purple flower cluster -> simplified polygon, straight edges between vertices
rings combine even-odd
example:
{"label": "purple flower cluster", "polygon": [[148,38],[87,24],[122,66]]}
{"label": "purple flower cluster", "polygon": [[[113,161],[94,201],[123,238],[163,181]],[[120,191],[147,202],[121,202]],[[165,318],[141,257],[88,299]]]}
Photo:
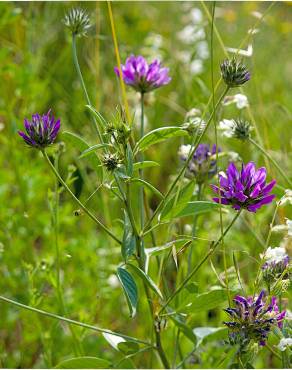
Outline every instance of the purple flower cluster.
{"label": "purple flower cluster", "polygon": [[[217,163],[215,159],[216,149],[216,145],[214,144],[211,149],[209,144],[199,144],[197,148],[194,153],[192,158],[188,165],[188,175],[194,176],[199,184],[205,182],[208,178],[212,178],[217,172]],[[191,145],[184,145],[180,147],[179,154],[181,160],[186,161],[190,152],[192,149]],[[218,149],[219,153],[221,150],[219,147]]]}
{"label": "purple flower cluster", "polygon": [[54,116],[51,115],[51,110],[49,110],[47,114],[41,115],[37,113],[32,115],[31,121],[24,119],[24,125],[26,132],[18,131],[18,133],[24,140],[28,145],[35,148],[42,149],[46,147],[54,142],[60,128],[60,119],[55,121]]}
{"label": "purple flower cluster", "polygon": [[[162,67],[160,62],[158,60],[154,60],[152,63],[148,64],[144,57],[131,55],[126,61],[125,65],[121,65],[122,75],[124,82],[128,85],[132,87],[137,91],[142,93],[146,93],[158,88],[169,83],[171,79],[168,74],[169,70],[170,69]],[[115,72],[119,77],[119,69],[115,66]]]}
{"label": "purple flower cluster", "polygon": [[224,310],[230,317],[232,321],[224,322],[224,324],[230,329],[229,338],[232,344],[233,342],[245,347],[252,339],[264,347],[267,338],[271,330],[273,325],[277,325],[280,329],[282,327],[282,323],[286,313],[286,311],[280,312],[277,303],[276,298],[272,297],[269,304],[266,302],[264,289],[263,289],[257,298],[250,297],[246,298],[238,295],[233,300],[235,304],[235,307],[231,308],[230,307]]}
{"label": "purple flower cluster", "polygon": [[288,267],[290,258],[289,257],[287,254],[281,261],[276,261],[266,262],[261,266],[262,270],[264,271],[268,270],[273,271],[273,275],[281,274],[284,270]]}
{"label": "purple flower cluster", "polygon": [[276,182],[275,179],[266,185],[266,169],[262,167],[256,170],[254,162],[250,162],[245,165],[243,163],[241,171],[238,171],[234,163],[231,163],[228,168],[225,175],[219,175],[220,188],[212,184],[212,188],[218,195],[220,194],[221,198],[213,198],[214,201],[218,203],[220,202],[225,205],[231,205],[235,210],[246,209],[251,212],[255,212],[264,205],[271,203],[275,196],[274,194],[269,194]]}

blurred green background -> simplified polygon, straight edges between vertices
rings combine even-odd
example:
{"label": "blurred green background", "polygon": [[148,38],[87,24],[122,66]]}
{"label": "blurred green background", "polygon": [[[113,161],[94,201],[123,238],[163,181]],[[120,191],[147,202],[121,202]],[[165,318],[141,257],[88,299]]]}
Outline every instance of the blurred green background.
{"label": "blurred green background", "polygon": [[[0,109],[0,204],[0,293],[21,302],[59,313],[54,285],[55,267],[54,234],[50,204],[55,181],[38,152],[26,147],[16,133],[23,125],[23,119],[36,112],[44,113],[51,108],[56,116],[61,118],[62,129],[80,134],[91,144],[95,144],[90,117],[72,60],[71,37],[62,20],[67,10],[78,5],[88,10],[92,21],[92,26],[87,36],[77,40],[79,60],[86,84],[95,107],[111,121],[121,100],[118,81],[112,70],[116,64],[106,2],[0,2],[0,74],[1,82]],[[133,2],[112,3],[121,57],[123,61],[131,53],[143,55],[149,59],[159,57],[170,70],[172,82],[149,96],[146,103],[147,129],[182,124],[186,113],[192,108],[204,109],[211,93],[210,56],[210,23],[201,2]],[[61,251],[62,283],[68,317],[145,339],[151,327],[144,319],[148,312],[145,300],[140,300],[138,316],[130,320],[125,299],[114,274],[117,266],[122,260],[119,247],[110,240],[85,216],[74,216],[75,206],[67,194],[61,193],[59,242]],[[241,47],[246,50],[252,45],[252,55],[244,59],[251,71],[252,80],[244,86],[244,94],[249,98],[250,110],[238,110],[233,104],[220,109],[220,118],[242,117],[254,121],[257,128],[254,134],[288,175],[291,171],[292,31],[292,10],[290,2],[280,2],[273,5],[264,20],[256,26],[256,31]],[[74,356],[71,334],[65,325],[0,302],[0,367],[24,368],[53,367],[61,361]],[[249,291],[256,275],[257,261],[273,215],[273,207],[269,205],[255,215],[246,214],[226,239],[228,249],[236,252],[240,265],[242,279]],[[271,3],[267,2],[223,2],[217,3],[215,24],[225,47],[237,48]],[[60,170],[64,178],[72,170],[76,179],[72,188],[84,202],[100,182],[87,161],[77,159],[78,151],[59,134],[59,141],[65,141],[66,151],[61,157]],[[174,139],[153,147],[146,154],[147,159],[159,162],[161,166],[146,171],[145,177],[162,192],[167,191],[168,181],[177,171],[179,164],[177,155],[180,139]],[[90,206],[103,221],[118,235],[122,235],[120,202],[103,190],[90,200]],[[123,358],[122,354],[111,348],[102,336],[76,327],[75,332],[82,342],[84,354],[106,358],[116,363]],[[244,161],[254,160],[258,166],[267,164],[261,154],[248,144],[219,136],[219,144],[224,150],[238,152]],[[200,348],[199,355],[190,359],[186,367],[213,367],[223,351],[216,341]],[[225,316],[219,308],[210,311],[193,313],[189,320],[190,327],[203,326],[221,326]],[[201,217],[199,221],[199,237],[212,239],[219,235],[219,217],[216,212],[212,217]],[[217,278],[207,263],[196,280],[201,294],[218,283]],[[171,240],[177,229],[191,222],[191,218],[161,229],[157,236],[159,245]],[[264,348],[255,363],[257,367],[280,367],[281,363]],[[219,79],[219,64],[225,56],[221,45],[215,35],[214,44],[214,58],[215,80]],[[157,357],[144,353],[135,357],[136,367],[158,367]],[[172,354],[175,336],[174,325],[170,322],[168,328],[162,334],[167,353]],[[269,178],[278,178],[277,193],[280,197],[287,186],[273,166],[269,165]],[[132,115],[139,110],[138,95],[127,89],[127,95]],[[283,224],[288,216],[288,208],[281,208],[275,224]],[[184,355],[192,349],[192,343],[182,335],[181,345]],[[223,271],[222,256],[219,252],[213,260],[219,274]],[[171,287],[175,278],[175,267],[169,263],[168,279]],[[199,241],[196,245],[196,255],[201,256],[207,244]],[[215,138],[210,128],[204,142],[212,143]],[[277,235],[272,238],[272,246],[279,246],[282,236]],[[151,207],[157,205],[157,199],[153,196],[150,200]],[[132,362],[124,361],[119,366],[134,366]],[[232,212],[223,217],[226,224],[232,216]],[[211,2],[203,4],[210,12]],[[211,193],[206,190],[205,197],[210,200]],[[227,261],[232,268],[231,253]],[[227,165],[223,159],[221,169]]]}

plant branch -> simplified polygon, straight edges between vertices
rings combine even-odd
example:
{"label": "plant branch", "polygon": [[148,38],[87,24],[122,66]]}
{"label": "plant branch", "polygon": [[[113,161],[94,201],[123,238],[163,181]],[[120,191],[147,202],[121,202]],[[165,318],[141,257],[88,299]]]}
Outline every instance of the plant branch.
{"label": "plant branch", "polygon": [[223,237],[225,237],[228,232],[231,228],[239,216],[241,212],[241,209],[235,216],[230,223],[218,240],[216,241],[214,245],[212,245],[210,250],[209,251],[202,259],[192,271],[183,281],[179,286],[166,301],[159,311],[159,315],[174,298],[186,285],[190,280],[198,271],[201,267],[215,251],[218,246],[219,246],[221,242]]}
{"label": "plant branch", "polygon": [[42,150],[42,153],[46,161],[53,172],[65,189],[71,196],[84,212],[101,228],[113,239],[118,243],[121,244],[121,242],[107,227],[92,214],[90,210],[87,209],[87,208],[74,194],[60,175],[59,173],[51,162],[45,150]]}

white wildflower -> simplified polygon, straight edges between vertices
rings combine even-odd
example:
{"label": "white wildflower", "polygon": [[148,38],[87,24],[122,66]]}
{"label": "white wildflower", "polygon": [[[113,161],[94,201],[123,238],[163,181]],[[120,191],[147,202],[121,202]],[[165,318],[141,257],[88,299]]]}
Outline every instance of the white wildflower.
{"label": "white wildflower", "polygon": [[181,145],[178,151],[178,154],[181,159],[186,160],[188,157],[192,149],[192,147],[189,143],[188,145]]}
{"label": "white wildflower", "polygon": [[199,41],[196,48],[197,50],[197,55],[199,59],[208,59],[209,57],[209,50],[208,43],[205,41]]}
{"label": "white wildflower", "polygon": [[235,103],[237,108],[240,109],[242,109],[248,107],[249,103],[248,102],[247,96],[246,96],[242,94],[236,94],[233,96],[228,96],[224,99],[223,104],[224,105],[229,105]]}
{"label": "white wildflower", "polygon": [[271,231],[275,233],[281,233],[287,231],[287,226],[285,225],[276,225],[272,227]]}
{"label": "white wildflower", "polygon": [[260,257],[265,260],[268,264],[273,263],[278,263],[282,261],[287,255],[286,251],[284,247],[277,247],[275,248],[269,247],[264,254],[261,254]]}
{"label": "white wildflower", "polygon": [[251,44],[250,44],[246,50],[242,49],[233,48],[227,47],[226,49],[227,51],[235,54],[240,55],[247,57],[251,57],[253,53],[253,48]]}
{"label": "white wildflower", "polygon": [[223,120],[219,122],[219,126],[218,128],[223,131],[222,134],[227,137],[230,138],[233,136],[234,121],[233,120],[223,119]]}
{"label": "white wildflower", "polygon": [[288,219],[286,219],[286,224],[288,231],[288,236],[292,236],[292,220]]}
{"label": "white wildflower", "polygon": [[285,192],[284,196],[280,199],[279,204],[280,205],[292,204],[292,190],[290,189],[286,189]]}
{"label": "white wildflower", "polygon": [[192,10],[191,8],[190,15],[191,19],[193,23],[201,23],[203,19],[203,15],[201,10],[197,8],[193,8]]}
{"label": "white wildflower", "polygon": [[280,351],[284,351],[288,348],[286,347],[291,347],[292,345],[292,338],[282,338],[279,343],[277,347]]}
{"label": "white wildflower", "polygon": [[200,59],[196,59],[191,62],[189,68],[190,66],[190,71],[192,75],[196,75],[202,73],[203,69],[203,61]]}
{"label": "white wildflower", "polygon": [[241,160],[241,158],[239,154],[237,152],[229,151],[228,153],[227,151],[228,159],[232,162],[237,162]]}
{"label": "white wildflower", "polygon": [[186,117],[185,116],[186,121],[193,121],[191,120],[195,118],[195,117],[199,117],[201,114],[201,110],[196,108],[192,108],[191,110],[187,112]]}

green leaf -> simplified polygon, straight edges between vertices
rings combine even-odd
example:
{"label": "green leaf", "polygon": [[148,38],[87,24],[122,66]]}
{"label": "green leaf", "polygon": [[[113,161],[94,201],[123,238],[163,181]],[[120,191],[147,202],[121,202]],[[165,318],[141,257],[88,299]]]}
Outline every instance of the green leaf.
{"label": "green leaf", "polygon": [[134,317],[136,313],[137,308],[138,296],[138,292],[136,284],[133,278],[129,272],[123,268],[119,267],[118,267],[117,271],[117,275],[122,286],[126,297],[130,312],[130,317]]}
{"label": "green leaf", "polygon": [[216,327],[198,327],[193,329],[193,333],[196,335],[198,342],[197,341],[197,346],[198,346],[202,343],[205,338],[214,340],[223,339],[225,338],[228,331],[228,329],[224,327],[214,328]]}
{"label": "green leaf", "polygon": [[102,369],[111,367],[111,363],[109,361],[96,357],[75,357],[77,358],[73,358],[66,360],[65,360],[58,364],[55,368],[58,369]]}
{"label": "green leaf", "polygon": [[138,171],[137,170],[151,167],[155,167],[160,166],[160,164],[154,161],[146,161],[142,162],[138,162],[134,163],[133,168],[134,171]]}
{"label": "green leaf", "polygon": [[184,306],[179,308],[178,311],[183,312],[192,312],[205,311],[213,309],[219,306],[227,300],[227,291],[224,289],[214,289],[207,293],[200,294],[193,298],[191,302]]}
{"label": "green leaf", "polygon": [[107,147],[113,147],[111,146],[113,145],[104,143],[102,144],[97,144],[90,147],[84,151],[83,151],[79,157],[80,159],[85,157],[87,156],[94,151],[100,149]]}
{"label": "green leaf", "polygon": [[119,342],[117,346],[120,351],[126,355],[134,354],[135,353],[139,351],[140,347],[138,343],[129,341],[124,341],[126,342]]}
{"label": "green leaf", "polygon": [[126,157],[127,155],[127,174],[130,178],[133,174],[133,153],[131,148],[129,144],[127,147]]}
{"label": "green leaf", "polygon": [[98,121],[103,128],[106,127],[107,123],[103,116],[93,107],[90,105],[86,105],[86,106],[90,111],[92,114]]}
{"label": "green leaf", "polygon": [[222,360],[214,367],[217,368],[221,369],[225,369],[229,368],[229,367],[233,361],[236,355],[239,348],[239,346],[238,345],[234,345],[228,352],[224,354],[223,360]]}
{"label": "green leaf", "polygon": [[170,315],[169,317],[178,328],[183,332],[185,336],[191,340],[192,342],[196,344],[197,340],[196,337],[191,329],[187,324],[186,326],[185,320],[183,316],[178,314],[174,314],[176,315]]}
{"label": "green leaf", "polygon": [[[90,145],[82,138],[76,134],[71,132],[66,131],[62,133],[62,137],[63,136],[65,141],[67,140],[76,148],[81,152],[84,152],[85,150],[90,148]],[[91,165],[95,170],[100,178],[102,179],[103,177],[103,170],[101,166],[101,163],[96,153],[92,152],[87,157],[87,159]]]}
{"label": "green leaf", "polygon": [[185,286],[185,289],[188,290],[189,293],[192,294],[197,294],[198,292],[198,284],[194,282],[192,282]]}
{"label": "green leaf", "polygon": [[[181,210],[177,213],[175,217],[183,217],[193,215],[197,215],[209,212],[215,209],[219,209],[220,205],[214,202],[206,201],[191,201],[187,203],[186,207]],[[222,210],[224,209],[223,207]]]}
{"label": "green leaf", "polygon": [[126,264],[133,270],[133,272],[141,278],[149,287],[152,290],[161,298],[163,298],[162,294],[160,290],[150,277],[142,270],[138,267],[134,265],[130,264]]}
{"label": "green leaf", "polygon": [[157,189],[152,185],[144,180],[137,178],[133,178],[129,180],[132,182],[135,182],[142,186],[145,186],[147,188],[156,195],[160,198],[163,198],[163,194]]}
{"label": "green leaf", "polygon": [[166,203],[161,212],[160,216],[160,220],[164,221],[164,220],[168,219],[168,220],[173,218],[183,210],[186,206],[193,195],[195,185],[194,181],[191,181],[187,184],[176,194]]}
{"label": "green leaf", "polygon": [[154,130],[145,135],[144,137],[139,140],[135,147],[134,152],[136,153],[140,151],[143,151],[147,149],[152,145],[165,140],[169,138],[181,136],[186,136],[187,132],[180,127],[172,126],[168,127],[162,127]]}
{"label": "green leaf", "polygon": [[125,261],[134,253],[136,245],[136,242],[131,223],[130,222],[127,212],[124,209],[124,231],[122,243],[121,248],[121,252],[123,257]]}
{"label": "green leaf", "polygon": [[175,243],[178,247],[189,241],[189,239],[178,239],[167,243],[161,246],[151,247],[153,248],[147,248],[145,249],[145,253],[150,256],[150,255],[152,256],[157,255],[172,247]]}

